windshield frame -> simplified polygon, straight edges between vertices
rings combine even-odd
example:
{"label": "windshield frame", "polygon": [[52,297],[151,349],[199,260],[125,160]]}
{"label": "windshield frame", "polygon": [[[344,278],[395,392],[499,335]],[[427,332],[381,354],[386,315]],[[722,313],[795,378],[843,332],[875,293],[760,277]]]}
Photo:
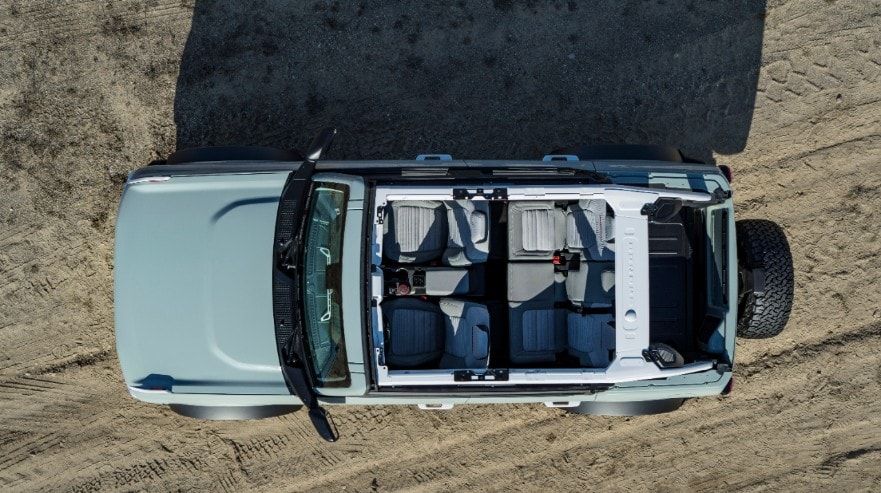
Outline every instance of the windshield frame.
{"label": "windshield frame", "polygon": [[[302,348],[308,361],[309,371],[314,387],[347,387],[351,385],[351,379],[345,345],[341,288],[343,282],[341,263],[345,239],[344,235],[345,223],[348,211],[349,189],[347,185],[330,182],[319,181],[313,182],[300,237],[301,248],[298,260],[299,282],[297,288],[302,342]],[[317,216],[321,211],[316,205],[325,193],[342,194],[339,198],[333,198],[338,214],[333,220],[331,236],[335,233],[339,240],[333,245],[322,245],[320,249],[312,244],[313,228],[316,224]],[[315,320],[314,303],[309,303],[307,297],[316,295],[310,291],[308,284],[310,280],[314,282],[319,277],[324,277],[326,291],[331,286],[333,298],[328,298],[326,315],[330,315],[328,322],[336,322],[336,326],[328,325],[327,332],[321,333],[309,320]],[[328,258],[327,268],[317,277],[317,272],[310,273],[310,261]],[[321,346],[329,342],[334,345],[327,359],[318,360],[318,352],[327,350]],[[337,262],[329,262],[335,256]]]}

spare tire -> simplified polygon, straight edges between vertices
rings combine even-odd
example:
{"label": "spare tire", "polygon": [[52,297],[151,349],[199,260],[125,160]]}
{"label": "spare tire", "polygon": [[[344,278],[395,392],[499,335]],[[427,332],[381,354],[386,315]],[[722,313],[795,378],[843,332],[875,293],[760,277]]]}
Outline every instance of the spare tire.
{"label": "spare tire", "polygon": [[679,150],[673,147],[657,145],[638,145],[623,144],[619,145],[603,145],[575,146],[551,151],[551,155],[575,155],[581,160],[638,160],[661,161],[680,163],[686,162],[693,163],[699,162],[685,157]]}
{"label": "spare tire", "polygon": [[171,154],[164,164],[183,164],[200,162],[217,161],[301,161],[302,157],[299,152],[285,150],[269,147],[253,147],[211,147],[191,148],[179,150]]}
{"label": "spare tire", "polygon": [[792,258],[787,239],[781,227],[772,221],[764,220],[741,220],[736,222],[737,249],[740,275],[740,288],[738,308],[737,337],[758,339],[773,337],[781,333],[788,321],[793,301],[794,281]]}

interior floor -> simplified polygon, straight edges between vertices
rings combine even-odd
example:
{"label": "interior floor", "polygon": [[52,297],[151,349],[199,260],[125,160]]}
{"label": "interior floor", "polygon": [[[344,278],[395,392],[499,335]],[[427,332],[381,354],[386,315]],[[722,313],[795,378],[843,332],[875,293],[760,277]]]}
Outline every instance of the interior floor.
{"label": "interior floor", "polygon": [[[604,368],[614,357],[614,214],[602,200],[561,201],[455,200],[433,201],[390,201],[383,209],[382,265],[385,281],[382,304],[386,362],[390,369],[469,368]],[[686,355],[697,351],[692,320],[699,315],[692,304],[695,240],[700,225],[693,210],[686,209],[666,223],[650,223],[650,332],[652,342],[665,342]]]}

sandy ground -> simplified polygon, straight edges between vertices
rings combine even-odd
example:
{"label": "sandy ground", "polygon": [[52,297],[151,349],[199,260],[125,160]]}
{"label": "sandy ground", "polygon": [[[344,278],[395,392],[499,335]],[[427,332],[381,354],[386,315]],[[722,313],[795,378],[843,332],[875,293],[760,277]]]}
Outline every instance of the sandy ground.
{"label": "sandy ground", "polygon": [[[671,2],[486,1],[439,2],[407,9],[378,2],[267,2],[245,9],[235,2],[171,1],[1,1],[0,13],[0,488],[6,491],[181,490],[508,490],[753,491],[881,491],[881,260],[879,256],[881,123],[881,7],[877,0]],[[343,439],[332,446],[317,439],[304,413],[249,423],[196,422],[130,399],[124,388],[114,349],[112,306],[113,231],[119,194],[127,173],[179,147],[209,144],[303,145],[316,128],[330,121],[342,130],[332,158],[400,158],[442,150],[463,157],[532,157],[564,145],[592,142],[665,143],[733,167],[739,217],[771,218],[784,226],[793,248],[797,296],[787,331],[771,341],[739,341],[734,394],[690,401],[676,414],[628,419],[574,416],[540,406],[467,406],[441,413],[389,407],[332,409]]]}

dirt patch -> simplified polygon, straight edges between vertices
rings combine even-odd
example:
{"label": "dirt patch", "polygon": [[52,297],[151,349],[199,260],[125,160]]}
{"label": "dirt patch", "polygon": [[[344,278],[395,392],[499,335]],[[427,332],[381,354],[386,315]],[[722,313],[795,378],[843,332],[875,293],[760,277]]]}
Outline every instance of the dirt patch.
{"label": "dirt patch", "polygon": [[[262,2],[257,8],[232,1],[21,1],[0,4],[0,302],[0,487],[9,491],[176,490],[419,490],[652,489],[661,491],[881,489],[877,465],[881,443],[880,359],[881,279],[878,158],[881,148],[881,5],[853,0],[737,3],[607,2],[597,6],[565,1],[442,2],[407,10],[382,2]],[[733,166],[739,218],[767,218],[782,224],[791,243],[796,273],[795,307],[786,331],[772,340],[739,342],[734,394],[691,401],[675,414],[630,419],[575,416],[539,406],[460,406],[446,413],[387,407],[332,409],[344,437],[334,446],[319,441],[303,413],[244,424],[190,420],[128,397],[115,359],[112,309],[113,229],[121,186],[129,172],[182,146],[254,144],[299,148],[328,121],[342,130],[331,158],[402,158],[435,151],[470,158],[537,157],[553,149],[581,143],[662,143]]]}

